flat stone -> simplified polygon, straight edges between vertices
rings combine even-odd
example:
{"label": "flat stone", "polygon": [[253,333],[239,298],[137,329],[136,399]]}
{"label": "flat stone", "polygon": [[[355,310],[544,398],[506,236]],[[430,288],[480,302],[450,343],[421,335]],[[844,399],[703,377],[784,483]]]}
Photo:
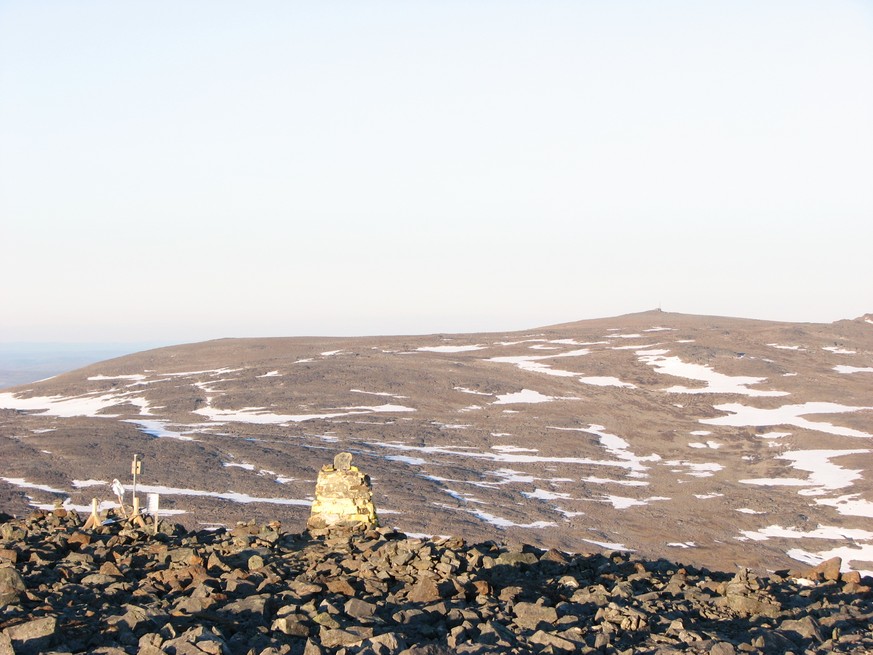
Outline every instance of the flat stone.
{"label": "flat stone", "polygon": [[529,565],[535,564],[539,561],[537,557],[534,553],[524,552],[506,552],[499,555],[496,560],[496,564],[501,565],[508,565],[513,566],[522,564]]}
{"label": "flat stone", "polygon": [[731,644],[727,642],[716,642],[711,646],[709,651],[709,655],[736,655],[736,651],[735,647]]}
{"label": "flat stone", "polygon": [[430,579],[423,579],[411,588],[407,595],[407,599],[413,602],[422,603],[432,603],[442,599],[437,583]]}
{"label": "flat stone", "polygon": [[279,618],[274,621],[273,630],[279,630],[287,635],[298,637],[308,637],[311,633],[306,617],[299,614],[290,614]]}
{"label": "flat stone", "polygon": [[16,655],[30,655],[45,652],[52,643],[57,627],[56,616],[46,616],[20,624],[8,627],[5,631],[12,643]]}
{"label": "flat stone", "polygon": [[746,615],[759,615],[774,618],[778,616],[781,611],[781,607],[777,604],[767,599],[758,598],[751,595],[729,595],[727,598],[727,603],[730,608],[736,612]]}
{"label": "flat stone", "polygon": [[0,655],[15,655],[10,637],[6,633],[5,631],[0,631]]}
{"label": "flat stone", "polygon": [[794,641],[799,644],[806,640],[814,639],[820,644],[823,640],[819,625],[812,617],[807,616],[800,619],[783,621],[778,627],[779,631]]}
{"label": "flat stone", "polygon": [[72,549],[77,549],[85,545],[89,545],[92,539],[91,535],[86,533],[77,531],[70,535],[67,541],[67,546]]}
{"label": "flat stone", "polygon": [[357,593],[346,577],[339,577],[328,580],[326,583],[328,590],[332,592],[348,596],[353,596]]}
{"label": "flat stone", "polygon": [[315,623],[329,629],[340,629],[340,624],[329,612],[318,612],[313,619]]}
{"label": "flat stone", "polygon": [[549,646],[554,650],[564,652],[576,652],[578,644],[562,637],[546,632],[542,630],[538,630],[527,640],[531,643],[545,647]]}
{"label": "flat stone", "polygon": [[351,617],[362,619],[363,618],[372,618],[375,614],[377,607],[376,605],[356,598],[350,598],[344,605],[344,612]]}
{"label": "flat stone", "polygon": [[512,610],[515,616],[514,621],[518,626],[524,629],[536,630],[544,624],[549,627],[553,626],[558,620],[557,612],[554,608],[527,602],[515,603]]}
{"label": "flat stone", "polygon": [[349,470],[351,467],[352,458],[353,458],[352,454],[347,452],[342,452],[337,454],[334,458],[334,468],[338,470]]}
{"label": "flat stone", "polygon": [[86,576],[81,580],[81,584],[88,586],[105,586],[113,583],[117,581],[115,577],[110,576],[99,573],[95,573]]}
{"label": "flat stone", "polygon": [[266,613],[268,604],[271,600],[270,596],[266,594],[248,596],[239,600],[233,601],[225,605],[221,609],[221,613],[228,613],[242,617],[250,621],[254,620],[259,622],[263,621]]}
{"label": "flat stone", "polygon": [[[323,628],[320,635],[321,645],[328,648],[334,648],[340,646],[346,646],[358,643],[369,637],[346,630],[338,629]],[[371,630],[369,636],[373,636]]]}
{"label": "flat stone", "polygon": [[303,652],[303,655],[323,655],[323,651],[317,642],[316,642],[311,639],[307,639]]}
{"label": "flat stone", "polygon": [[402,636],[399,636],[394,633],[382,633],[384,634],[377,635],[367,640],[368,643],[375,646],[381,646],[388,649],[389,652],[394,653],[404,649],[408,646]]}

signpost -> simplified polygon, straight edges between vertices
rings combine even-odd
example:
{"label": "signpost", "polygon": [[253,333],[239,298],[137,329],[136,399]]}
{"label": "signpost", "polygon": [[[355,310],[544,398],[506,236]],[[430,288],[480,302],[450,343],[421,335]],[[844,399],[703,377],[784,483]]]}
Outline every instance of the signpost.
{"label": "signpost", "polygon": [[142,472],[142,460],[139,459],[141,455],[135,454],[133,460],[131,464],[131,473],[133,477],[133,496],[136,497],[136,491],[137,475],[140,475]]}
{"label": "signpost", "polygon": [[135,454],[131,466],[131,473],[133,477],[133,495],[132,502],[133,508],[130,521],[139,525],[144,528],[145,524],[140,512],[139,501],[136,488],[137,476],[142,474],[142,461],[139,454]]}

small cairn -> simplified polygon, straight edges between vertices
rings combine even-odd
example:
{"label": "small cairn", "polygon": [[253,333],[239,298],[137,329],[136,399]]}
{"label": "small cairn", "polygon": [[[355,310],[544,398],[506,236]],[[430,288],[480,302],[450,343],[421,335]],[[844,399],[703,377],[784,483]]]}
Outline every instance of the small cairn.
{"label": "small cairn", "polygon": [[377,526],[376,512],[372,499],[372,489],[370,478],[351,464],[352,456],[349,452],[341,452],[335,456],[333,464],[324,465],[318,475],[314,500],[307,526],[308,531],[315,536],[326,534],[335,529],[365,529]]}

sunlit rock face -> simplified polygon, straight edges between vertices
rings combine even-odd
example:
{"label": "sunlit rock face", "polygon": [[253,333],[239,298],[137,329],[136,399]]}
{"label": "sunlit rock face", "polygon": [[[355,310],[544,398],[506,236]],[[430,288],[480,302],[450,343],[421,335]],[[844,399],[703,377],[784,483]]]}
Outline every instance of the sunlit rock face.
{"label": "sunlit rock face", "polygon": [[316,485],[316,493],[307,527],[310,533],[316,534],[339,528],[359,528],[376,527],[377,521],[370,479],[355,466],[351,466],[352,454],[345,452],[341,452],[335,456],[333,465],[324,465],[319,473]]}

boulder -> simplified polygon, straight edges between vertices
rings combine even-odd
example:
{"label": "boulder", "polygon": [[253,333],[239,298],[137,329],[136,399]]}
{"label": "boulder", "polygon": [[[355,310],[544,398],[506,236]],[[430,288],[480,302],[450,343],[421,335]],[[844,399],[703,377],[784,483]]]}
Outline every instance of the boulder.
{"label": "boulder", "polygon": [[57,619],[53,616],[46,616],[8,627],[5,631],[11,642],[16,655],[33,655],[46,652],[53,642],[57,627]]}
{"label": "boulder", "polygon": [[551,629],[558,619],[557,612],[554,608],[527,602],[519,602],[514,605],[513,612],[515,616],[514,620],[515,624],[524,629],[535,630],[539,628]]}
{"label": "boulder", "polygon": [[26,586],[23,579],[19,573],[15,568],[7,566],[0,569],[0,607],[17,602],[18,598],[26,591]]}

